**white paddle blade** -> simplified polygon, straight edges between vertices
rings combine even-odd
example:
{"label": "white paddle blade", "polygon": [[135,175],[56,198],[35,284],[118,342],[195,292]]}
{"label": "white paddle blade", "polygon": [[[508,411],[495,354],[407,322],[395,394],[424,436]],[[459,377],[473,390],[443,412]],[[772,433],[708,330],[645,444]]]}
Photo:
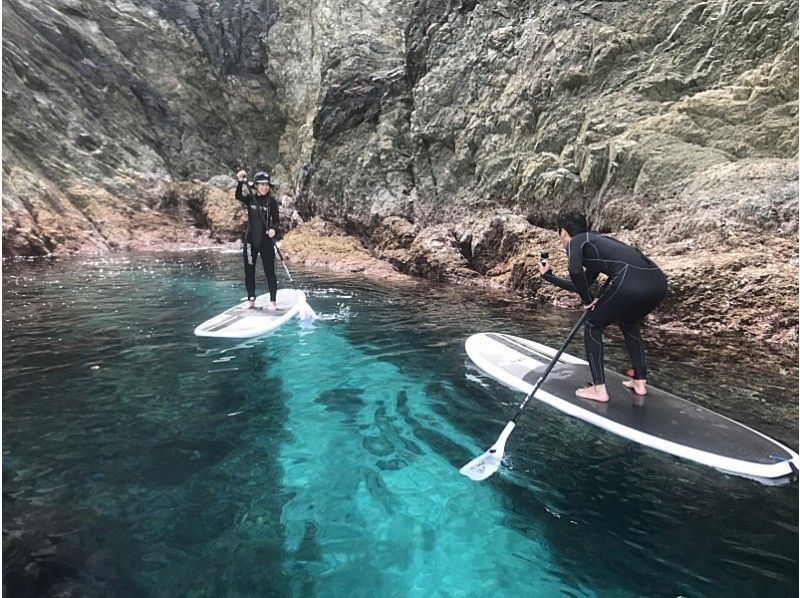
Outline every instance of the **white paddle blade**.
{"label": "white paddle blade", "polygon": [[509,421],[500,436],[493,446],[482,455],[474,459],[464,466],[459,470],[461,474],[475,481],[482,481],[489,477],[498,470],[501,464],[507,439],[515,426],[514,421]]}
{"label": "white paddle blade", "polygon": [[318,317],[315,311],[308,305],[306,301],[305,294],[301,292],[301,296],[299,302],[299,311],[298,313],[300,320],[314,320]]}
{"label": "white paddle blade", "polygon": [[498,470],[502,460],[502,451],[498,457],[493,448],[474,459],[460,469],[460,473],[474,481],[482,481],[489,477]]}

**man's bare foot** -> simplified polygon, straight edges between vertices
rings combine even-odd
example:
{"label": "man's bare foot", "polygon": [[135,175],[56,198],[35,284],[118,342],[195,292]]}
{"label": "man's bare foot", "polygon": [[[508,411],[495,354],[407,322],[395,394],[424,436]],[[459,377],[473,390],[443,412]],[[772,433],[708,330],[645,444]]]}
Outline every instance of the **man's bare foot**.
{"label": "man's bare foot", "polygon": [[267,308],[268,311],[275,311],[277,310],[277,306],[276,302],[270,302]]}
{"label": "man's bare foot", "polygon": [[249,309],[255,309],[256,307],[255,300],[249,300],[248,310]]}
{"label": "man's bare foot", "polygon": [[605,403],[609,401],[609,397],[607,393],[605,384],[599,384],[601,385],[596,385],[578,389],[575,393],[578,397]]}
{"label": "man's bare foot", "polygon": [[632,390],[638,395],[643,396],[647,394],[646,383],[646,379],[632,379],[630,380],[623,381],[623,386]]}

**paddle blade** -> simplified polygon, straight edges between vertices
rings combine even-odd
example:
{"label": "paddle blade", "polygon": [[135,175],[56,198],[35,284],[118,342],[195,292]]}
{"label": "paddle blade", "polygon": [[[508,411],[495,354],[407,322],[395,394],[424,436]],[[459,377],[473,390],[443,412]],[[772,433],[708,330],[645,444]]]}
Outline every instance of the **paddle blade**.
{"label": "paddle blade", "polygon": [[475,481],[482,481],[489,477],[498,470],[501,464],[504,453],[505,445],[507,439],[515,425],[511,420],[506,426],[498,439],[492,447],[483,454],[469,462],[459,470],[461,474]]}
{"label": "paddle blade", "polygon": [[498,470],[502,460],[502,453],[498,454],[491,449],[485,452],[485,453],[471,461],[459,470],[461,474],[475,481],[482,481],[489,477]]}
{"label": "paddle blade", "polygon": [[299,304],[299,308],[298,315],[300,320],[314,320],[318,317],[315,311],[308,305],[306,301],[305,294],[301,293]]}

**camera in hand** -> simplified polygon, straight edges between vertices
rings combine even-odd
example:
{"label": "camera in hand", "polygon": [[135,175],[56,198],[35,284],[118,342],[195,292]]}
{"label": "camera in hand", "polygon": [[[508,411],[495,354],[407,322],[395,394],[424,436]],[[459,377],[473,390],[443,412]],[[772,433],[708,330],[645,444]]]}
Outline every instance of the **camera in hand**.
{"label": "camera in hand", "polygon": [[541,263],[542,267],[547,265],[546,261],[549,257],[549,253],[547,252],[540,252]]}

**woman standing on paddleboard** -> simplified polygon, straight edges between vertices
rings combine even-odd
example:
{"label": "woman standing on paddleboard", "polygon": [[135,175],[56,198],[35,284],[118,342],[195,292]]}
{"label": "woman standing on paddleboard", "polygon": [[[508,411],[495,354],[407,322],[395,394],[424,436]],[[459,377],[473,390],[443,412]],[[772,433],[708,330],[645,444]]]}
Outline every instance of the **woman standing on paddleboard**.
{"label": "woman standing on paddleboard", "polygon": [[[584,332],[585,348],[593,380],[593,386],[576,390],[576,396],[606,403],[609,399],[604,378],[603,329],[610,324],[619,323],[634,370],[633,379],[623,383],[639,395],[646,395],[646,374],[645,355],[638,322],[657,307],[665,297],[667,290],[666,278],[658,266],[637,249],[610,237],[588,230],[585,215],[577,213],[571,213],[558,217],[557,230],[568,257],[569,280],[553,276],[548,262],[542,261],[539,265],[540,273],[544,279],[566,290],[579,293],[585,309],[593,310],[585,324]],[[600,297],[593,298],[589,288],[601,272],[607,275],[611,281]]]}
{"label": "woman standing on paddleboard", "polygon": [[243,254],[247,295],[250,308],[254,308],[256,299],[255,286],[255,261],[260,254],[270,296],[269,311],[276,310],[277,280],[275,269],[275,242],[279,237],[279,215],[278,204],[271,191],[272,182],[268,173],[259,172],[254,176],[255,194],[250,191],[245,195],[242,191],[247,175],[246,171],[242,170],[236,174],[238,182],[235,194],[236,199],[242,202],[248,209],[248,223],[244,239]]}

